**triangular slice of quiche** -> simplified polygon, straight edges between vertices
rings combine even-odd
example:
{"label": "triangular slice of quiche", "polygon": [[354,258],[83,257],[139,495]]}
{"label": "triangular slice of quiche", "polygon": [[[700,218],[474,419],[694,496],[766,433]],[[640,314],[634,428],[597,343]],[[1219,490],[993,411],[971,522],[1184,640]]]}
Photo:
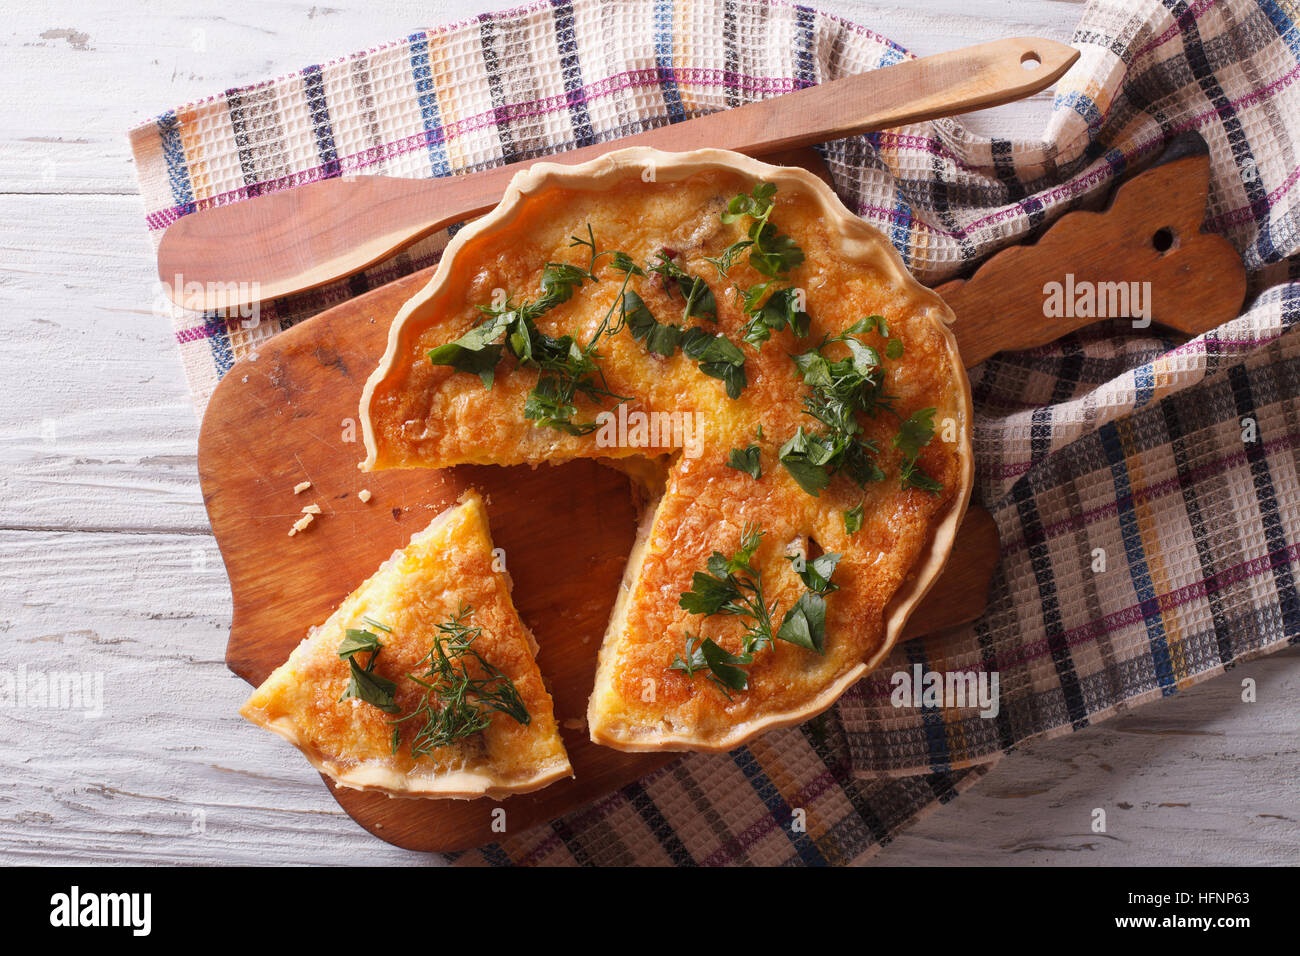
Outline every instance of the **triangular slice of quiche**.
{"label": "triangular slice of quiche", "polygon": [[535,661],[538,645],[511,603],[509,576],[496,568],[485,508],[479,494],[470,491],[391,557],[294,650],[240,708],[243,716],[293,742],[315,767],[345,787],[413,797],[494,798],[536,790],[573,773],[553,716],[553,704]]}

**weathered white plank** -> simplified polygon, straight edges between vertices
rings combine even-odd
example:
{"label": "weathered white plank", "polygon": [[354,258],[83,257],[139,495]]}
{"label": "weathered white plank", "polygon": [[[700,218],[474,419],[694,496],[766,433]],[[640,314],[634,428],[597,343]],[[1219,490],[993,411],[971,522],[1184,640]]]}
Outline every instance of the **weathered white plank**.
{"label": "weathered white plank", "polygon": [[[1077,865],[1296,865],[1300,860],[1300,712],[1293,705],[1300,693],[1300,648],[1292,648],[1268,658],[1244,664],[1215,680],[1111,721],[1061,739],[1028,743],[1002,761],[976,788],[904,833],[877,857],[880,864]],[[1254,678],[1259,702],[1243,703],[1241,681]],[[1093,811],[1105,810],[1106,833],[1092,832]]]}
{"label": "weathered white plank", "polygon": [[171,329],[163,313],[156,311],[151,251],[139,230],[139,197],[108,195],[62,196],[0,195],[0,221],[6,225],[0,249],[6,268],[0,286],[0,310],[6,357],[5,399],[0,414],[0,520],[3,527],[202,531],[208,528],[195,473],[197,424],[185,386]]}
{"label": "weathered white plank", "polygon": [[418,8],[358,3],[325,5],[277,0],[205,0],[157,5],[138,2],[103,6],[45,0],[7,9],[5,38],[0,40],[10,72],[0,99],[0,192],[135,192],[135,183],[124,133],[128,127],[164,111],[232,86],[249,83],[405,35],[429,17],[459,19],[480,6],[459,1]]}

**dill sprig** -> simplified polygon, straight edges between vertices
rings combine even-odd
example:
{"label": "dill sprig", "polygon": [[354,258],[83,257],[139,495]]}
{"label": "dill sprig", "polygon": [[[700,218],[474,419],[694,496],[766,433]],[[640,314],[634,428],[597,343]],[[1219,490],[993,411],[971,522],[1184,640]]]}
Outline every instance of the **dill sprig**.
{"label": "dill sprig", "polygon": [[412,712],[391,722],[394,726],[392,741],[393,753],[398,752],[399,724],[412,719],[421,722],[411,742],[411,755],[417,758],[486,729],[490,724],[492,711],[502,712],[522,725],[530,724],[530,716],[512,680],[482,657],[473,647],[483,628],[469,624],[474,608],[462,604],[456,613],[444,623],[438,624],[432,647],[422,662],[428,669],[420,676],[409,674],[409,678],[426,689],[422,699]]}

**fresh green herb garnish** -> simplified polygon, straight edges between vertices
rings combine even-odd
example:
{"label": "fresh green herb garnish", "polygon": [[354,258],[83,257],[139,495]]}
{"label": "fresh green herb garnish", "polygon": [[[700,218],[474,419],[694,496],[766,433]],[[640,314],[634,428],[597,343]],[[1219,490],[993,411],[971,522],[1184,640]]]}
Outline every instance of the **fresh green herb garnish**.
{"label": "fresh green herb garnish", "polygon": [[891,335],[886,318],[882,315],[874,314],[861,319],[851,327],[855,334],[862,334],[877,330],[881,336],[887,338]]}
{"label": "fresh green herb garnish", "polygon": [[722,333],[714,335],[698,327],[692,327],[682,332],[681,347],[686,355],[697,362],[702,373],[723,381],[729,399],[737,399],[747,384],[744,353]]}
{"label": "fresh green herb garnish", "polygon": [[927,492],[936,493],[942,490],[943,484],[932,478],[916,465],[915,461],[905,459],[900,466],[900,480],[903,487],[913,487]]}
{"label": "fresh green herb garnish", "polygon": [[[766,604],[760,572],[751,564],[763,537],[762,530],[745,527],[740,546],[730,557],[715,551],[707,561],[707,570],[694,573],[691,589],[680,596],[679,605],[692,614],[704,616],[739,616],[747,619],[739,654],[728,653],[712,640],[688,634],[685,639],[684,656],[677,656],[670,667],[692,678],[697,670],[707,668],[711,679],[730,700],[730,691],[745,691],[749,684],[744,667],[753,662],[755,653],[772,647],[776,639],[823,653],[825,640],[825,595],[838,588],[830,581],[841,555],[824,553],[812,562],[805,562],[797,572],[807,590],[784,615],[778,628],[772,625],[776,606]],[[792,561],[802,562],[801,556],[790,556]]]}
{"label": "fresh green herb garnish", "polygon": [[623,297],[623,315],[626,326],[636,341],[643,343],[647,350],[669,358],[675,353],[681,342],[683,331],[681,327],[658,322],[637,292],[627,291]]}
{"label": "fresh green herb garnish", "polygon": [[804,592],[783,618],[777,637],[782,640],[812,650],[816,650],[819,654],[824,653],[826,604],[824,596],[811,592]]}
{"label": "fresh green herb garnish", "polygon": [[[774,184],[761,182],[756,184],[750,194],[741,194],[731,199],[721,217],[723,224],[730,224],[748,216],[752,220],[747,230],[747,239],[734,244],[725,251],[718,260],[732,264],[742,250],[749,249],[748,263],[762,275],[775,278],[804,262],[804,253],[788,235],[781,234],[769,220],[774,206],[773,199],[777,190]],[[714,266],[721,268],[718,261]]]}
{"label": "fresh green herb garnish", "polygon": [[586,435],[598,428],[597,422],[573,422],[577,409],[573,399],[579,390],[590,397],[606,396],[625,400],[603,388],[597,388],[589,373],[596,371],[595,363],[574,356],[572,362],[552,374],[543,374],[525,400],[524,417],[535,422],[539,427],[544,426],[573,435]]}
{"label": "fresh green herb garnish", "polygon": [[[378,636],[370,630],[348,628],[337,652],[340,658],[349,662],[350,680],[340,699],[356,698],[374,706],[387,713],[397,713],[400,709],[395,702],[396,683],[373,672],[383,646]],[[357,663],[356,654],[369,653],[369,660],[364,668]],[[371,621],[367,617],[366,622],[386,632],[390,629]]]}
{"label": "fresh green herb garnish", "polygon": [[[810,329],[811,316],[799,308],[800,290],[793,288],[786,288],[775,291],[767,298],[761,307],[751,307],[751,303],[771,284],[764,283],[749,290],[743,295],[744,311],[751,316],[742,336],[746,342],[757,347],[770,338],[772,333],[788,327],[799,338],[807,337]],[[750,296],[755,290],[759,290],[757,295]]]}
{"label": "fresh green herb garnish", "polygon": [[[889,337],[889,327],[883,316],[869,316],[853,324],[838,336],[824,338],[820,346],[792,357],[811,393],[804,399],[804,412],[824,426],[819,432],[805,432],[802,426],[781,449],[778,456],[789,473],[805,491],[817,497],[835,474],[843,470],[861,487],[885,477],[876,460],[878,446],[863,437],[858,413],[874,418],[881,410],[894,414],[893,398],[883,391],[884,373],[879,350],[858,340],[857,336],[874,330],[886,337],[885,356],[893,361],[902,356],[905,348],[899,339]],[[915,464],[921,450],[934,436],[934,408],[919,410],[902,421],[892,444],[901,454],[900,475],[902,486],[935,492],[943,487]],[[862,525],[861,505],[844,514],[846,532],[855,533]],[[822,350],[832,342],[842,342],[850,354],[839,360],[828,359]]]}
{"label": "fresh green herb garnish", "polygon": [[789,556],[789,560],[803,567],[796,572],[807,589],[785,614],[777,634],[777,639],[823,653],[826,635],[825,624],[826,603],[825,596],[839,588],[831,579],[841,557],[840,553],[825,553],[810,561],[806,561],[797,555]]}
{"label": "fresh green herb garnish", "polygon": [[864,504],[861,500],[857,505],[851,508],[847,509],[843,512],[843,521],[846,534],[852,535],[862,528],[864,517]]}
{"label": "fresh green herb garnish", "polygon": [[[874,442],[862,437],[862,428],[857,417],[860,412],[874,418],[882,409],[890,410],[892,398],[883,392],[883,371],[878,351],[855,338],[884,319],[871,317],[856,323],[839,336],[825,338],[819,347],[792,357],[804,381],[812,389],[804,401],[804,411],[823,426],[819,432],[805,432],[802,427],[781,449],[779,457],[793,478],[807,493],[817,496],[835,474],[844,470],[859,487],[883,478],[884,474],[876,461],[878,450]],[[842,342],[850,353],[844,358],[832,361],[821,351],[832,342]]]}
{"label": "fresh green herb garnish", "polygon": [[376,654],[381,650],[382,645],[377,635],[367,630],[348,628],[345,632],[345,638],[340,644],[337,651],[339,657],[344,660],[349,660],[357,653],[367,653]]}
{"label": "fresh green herb garnish", "polygon": [[730,279],[729,272],[743,253],[748,252],[749,265],[769,280],[746,287],[735,285],[743,312],[748,318],[742,336],[744,341],[759,349],[771,336],[772,332],[788,327],[798,338],[808,335],[811,319],[799,306],[800,294],[796,288],[783,288],[769,294],[773,281],[804,261],[804,254],[789,236],[779,234],[769,218],[774,207],[775,184],[758,183],[751,193],[734,196],[720,217],[723,224],[730,224],[747,217],[752,219],[745,238],[732,244],[717,257],[705,257],[724,279]]}
{"label": "fresh green herb garnish", "polygon": [[[749,262],[756,270],[765,275],[772,276],[782,275],[800,264],[804,261],[804,254],[791,237],[784,234],[778,234],[775,226],[764,222],[759,239],[755,239],[754,247],[750,251]],[[751,237],[755,232],[755,226],[750,226]]]}
{"label": "fresh green herb garnish", "polygon": [[902,453],[904,457],[915,459],[932,438],[934,433],[934,424],[933,419],[936,409],[932,407],[919,410],[901,423],[899,430],[893,441],[893,446]]}
{"label": "fresh green herb garnish", "polygon": [[630,275],[645,275],[624,252],[598,251],[590,224],[587,237],[572,237],[571,246],[589,249],[588,268],[565,263],[548,263],[543,269],[538,298],[518,304],[508,297],[502,305],[478,307],[489,318],[454,341],[430,350],[429,361],[479,375],[485,388],[492,388],[496,365],[507,348],[521,366],[539,369],[539,381],[526,400],[524,414],[539,425],[578,435],[596,430],[596,422],[574,423],[576,396],[581,395],[599,403],[608,398],[625,401],[608,389],[597,361],[599,339],[617,332],[622,325],[610,326],[615,307],[611,307],[586,346],[580,346],[571,335],[552,337],[538,330],[536,320],[556,306],[569,300],[583,283],[600,281],[595,271],[600,260],[608,255],[611,269],[623,273],[623,283],[614,305],[621,303]]}
{"label": "fresh green herb garnish", "polygon": [[750,563],[762,540],[763,531],[747,527],[743,529],[740,547],[729,557],[715,551],[707,561],[707,571],[696,571],[693,576],[691,589],[680,596],[679,605],[692,614],[708,616],[716,614],[748,616],[754,620],[747,630],[744,649],[746,653],[772,645],[772,627],[769,608],[764,604],[760,574]]}
{"label": "fresh green herb garnish", "polygon": [[786,558],[796,565],[796,573],[809,591],[819,595],[825,595],[840,589],[831,580],[841,556],[837,553],[824,553],[809,562],[798,555],[790,555]]}
{"label": "fresh green herb garnish", "polygon": [[942,489],[942,484],[933,479],[917,466],[917,459],[921,451],[932,439],[935,431],[933,419],[936,408],[925,408],[917,411],[901,423],[899,430],[893,440],[893,445],[902,455],[902,461],[900,465],[900,481],[903,488],[913,487],[934,493]]}
{"label": "fresh green herb garnish", "polygon": [[778,458],[789,473],[805,492],[818,497],[821,490],[828,485],[831,477],[831,466],[835,459],[836,450],[829,441],[819,436],[806,433],[801,425],[794,436],[785,443],[778,452]]}
{"label": "fresh green herb garnish", "polygon": [[854,334],[868,333],[875,330],[886,340],[885,357],[891,360],[896,360],[902,357],[904,353],[904,345],[900,339],[890,337],[890,330],[886,318],[880,315],[872,315],[861,320],[853,326],[858,332]]}
{"label": "fresh green herb garnish", "polygon": [[753,243],[749,240],[743,240],[729,246],[719,257],[702,257],[708,262],[712,264],[719,273],[719,277],[725,280],[729,278],[729,271],[740,257]]}
{"label": "fresh green herb garnish", "polygon": [[432,349],[429,353],[431,364],[453,366],[456,370],[479,375],[486,389],[490,389],[494,383],[495,368],[501,357],[503,346],[496,341],[519,317],[515,311],[507,311],[499,314],[472,329],[457,339]]}
{"label": "fresh green herb garnish", "polygon": [[773,281],[757,283],[747,288],[734,287],[739,294],[742,310],[746,315],[751,316],[751,323],[764,304],[764,296],[773,285]]}
{"label": "fresh green herb garnish", "polygon": [[611,268],[629,275],[635,275],[644,277],[646,273],[638,266],[635,263],[628,254],[622,251],[613,251],[611,254]]}
{"label": "fresh green herb garnish", "polygon": [[[422,721],[411,743],[411,755],[418,758],[435,749],[480,732],[490,726],[492,710],[503,713],[522,725],[530,724],[530,716],[512,680],[482,657],[472,646],[483,630],[468,623],[473,613],[473,608],[463,605],[447,622],[438,624],[432,647],[422,662],[428,665],[422,676],[407,675],[426,690],[421,702],[411,713],[391,722],[395,725],[411,720]],[[399,729],[393,726],[393,753],[397,752]]]}
{"label": "fresh green herb garnish", "polygon": [[670,669],[681,671],[689,678],[693,678],[697,670],[709,669],[708,679],[717,685],[727,699],[732,700],[730,690],[741,691],[748,689],[748,676],[743,667],[753,661],[752,654],[731,655],[710,639],[705,637],[696,648],[697,637],[688,634],[685,639],[685,657],[675,657]]}
{"label": "fresh green herb garnish", "polygon": [[649,272],[659,276],[663,280],[664,288],[670,290],[675,286],[686,301],[682,316],[683,324],[692,317],[717,322],[717,306],[714,294],[708,285],[702,278],[692,275],[676,264],[665,250],[659,250],[656,262],[647,266]]}
{"label": "fresh green herb garnish", "polygon": [[761,476],[760,445],[752,444],[744,449],[731,449],[727,463],[727,467],[749,474],[753,479],[758,480]]}
{"label": "fresh green herb garnish", "polygon": [[658,322],[640,296],[629,291],[623,294],[623,321],[630,333],[650,351],[669,358],[679,348],[697,363],[702,373],[723,381],[728,396],[734,400],[739,396],[747,384],[744,353],[722,334],[713,334],[696,325],[688,328]]}

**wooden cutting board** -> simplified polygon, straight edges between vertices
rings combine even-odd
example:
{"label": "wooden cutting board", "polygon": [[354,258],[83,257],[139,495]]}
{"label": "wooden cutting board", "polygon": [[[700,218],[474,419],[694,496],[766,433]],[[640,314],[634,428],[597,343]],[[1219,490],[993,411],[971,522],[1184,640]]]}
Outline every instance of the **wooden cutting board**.
{"label": "wooden cutting board", "polygon": [[[635,532],[632,490],[623,474],[588,460],[535,469],[467,466],[448,470],[363,473],[357,406],[362,385],[382,353],[392,315],[433,274],[430,268],[364,294],[279,334],[226,373],[208,405],[199,440],[199,471],[204,498],[231,583],[234,611],[226,662],[234,672],[255,686],[379,564],[471,484],[484,493],[496,546],[503,549],[519,613],[534,632],[576,778],[500,802],[402,799],[329,787],[343,808],[366,829],[389,842],[412,849],[450,852],[502,838],[492,811],[504,808],[506,833],[516,833],[597,800],[674,759],[676,755],[625,754],[590,744],[583,726],[562,727],[584,716],[601,638]],[[1161,164],[1123,185],[1108,212],[1065,215],[1036,245],[1015,247],[994,257],[968,280],[938,287],[957,315],[957,338],[968,366],[996,351],[1039,344],[1094,320],[1084,317],[1048,321],[1043,315],[1043,285],[1070,270],[1078,281],[1120,281],[1131,274],[1151,283],[1155,320],[1190,333],[1213,327],[1238,314],[1245,290],[1244,269],[1226,240],[1200,234],[1209,165],[1203,148],[1172,146]],[[944,575],[910,620],[905,637],[925,636],[968,621],[981,614],[998,550],[996,528],[987,512],[972,506]],[[290,538],[287,531],[311,502],[323,509],[309,529]],[[785,157],[825,174],[815,153]],[[293,487],[304,480],[313,487],[295,496]],[[357,496],[363,488],[373,495],[367,504]]]}

